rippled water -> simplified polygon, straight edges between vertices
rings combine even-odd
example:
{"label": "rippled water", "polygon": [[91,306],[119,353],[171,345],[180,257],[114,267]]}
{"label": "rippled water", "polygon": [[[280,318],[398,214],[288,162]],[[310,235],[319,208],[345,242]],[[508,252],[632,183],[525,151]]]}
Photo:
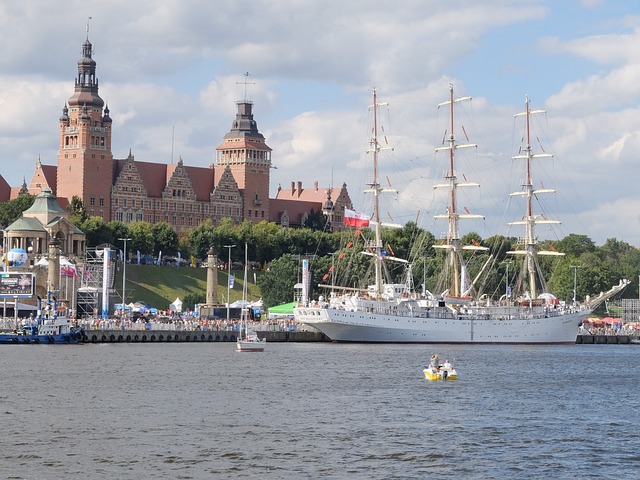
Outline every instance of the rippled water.
{"label": "rippled water", "polygon": [[[509,346],[270,344],[264,353],[236,353],[232,343],[196,344],[106,344],[71,346],[0,346],[3,369],[0,397],[0,479],[191,479],[264,478],[300,479],[547,478],[637,478],[640,470],[640,402],[638,398],[640,348],[633,345]],[[455,382],[427,382],[422,375],[422,367],[434,351],[452,360],[461,378]]]}

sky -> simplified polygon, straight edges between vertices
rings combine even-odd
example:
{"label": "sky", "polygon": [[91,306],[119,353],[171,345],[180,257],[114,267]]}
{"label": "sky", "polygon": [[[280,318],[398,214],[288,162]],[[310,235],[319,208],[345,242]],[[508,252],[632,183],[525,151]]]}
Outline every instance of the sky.
{"label": "sky", "polygon": [[494,235],[523,236],[518,227],[508,225],[525,214],[522,198],[509,194],[522,189],[524,161],[511,158],[519,153],[524,125],[519,114],[528,98],[532,109],[546,111],[531,118],[532,149],[554,155],[533,162],[533,186],[557,191],[537,197],[534,212],[563,223],[537,231],[539,239],[560,239],[570,234],[585,235],[601,246],[611,237],[640,247],[640,191],[637,180],[640,134],[640,0],[459,0],[339,1],[261,0],[224,2],[207,0],[69,1],[61,2],[28,0],[0,4],[0,173],[12,187],[30,181],[38,157],[45,164],[56,165],[61,110],[72,93],[83,42],[87,36],[92,43],[100,94],[108,105],[113,122],[112,149],[115,158],[125,158],[131,150],[137,161],[170,163],[182,158],[185,165],[206,167],[215,162],[215,150],[235,119],[236,102],[245,98],[253,102],[254,119],[272,151],[271,193],[301,181],[306,188],[347,185],[356,210],[372,214],[371,195],[362,192],[372,177],[372,157],[366,153],[372,136],[372,95],[375,87],[378,102],[387,104],[377,108],[379,142],[390,148],[380,153],[378,168],[382,183],[398,191],[384,197],[383,220],[402,224],[412,220],[440,237],[447,227],[433,216],[445,212],[447,199],[442,189],[433,189],[449,168],[448,153],[436,152],[448,132],[449,108],[437,106],[448,99],[451,85],[456,97],[473,97],[455,104],[455,142],[478,145],[457,151],[454,168],[459,181],[477,182],[481,187],[459,189],[459,207],[485,217],[461,223],[461,233],[476,232],[484,238]]}

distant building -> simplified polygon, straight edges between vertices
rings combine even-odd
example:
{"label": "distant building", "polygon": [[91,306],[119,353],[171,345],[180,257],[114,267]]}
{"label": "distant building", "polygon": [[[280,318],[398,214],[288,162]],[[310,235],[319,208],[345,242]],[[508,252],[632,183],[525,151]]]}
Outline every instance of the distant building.
{"label": "distant building", "polygon": [[[131,151],[125,159],[114,159],[112,151],[112,121],[109,108],[99,95],[95,61],[92,57],[92,45],[87,38],[82,46],[82,56],[78,61],[73,94],[63,108],[59,121],[59,146],[57,166],[44,164],[38,159],[30,183],[23,185],[21,189],[35,195],[45,190],[50,191],[64,210],[75,195],[82,200],[89,216],[100,216],[107,222],[117,220],[127,224],[134,221],[167,222],[179,232],[195,227],[207,219],[217,225],[225,217],[239,223],[246,219],[254,223],[269,221],[292,227],[302,226],[310,212],[325,211],[334,229],[341,229],[344,207],[353,208],[345,184],[340,188],[321,189],[316,182],[313,190],[303,190],[301,181],[288,193],[279,188],[275,198],[269,199],[269,187],[272,151],[259,131],[252,112],[253,104],[246,100],[237,102],[237,113],[230,130],[216,149],[216,164],[208,167],[189,167],[181,159],[175,164],[169,164],[137,161]],[[15,198],[20,189],[12,188],[0,176],[0,202]]]}
{"label": "distant building", "polygon": [[283,189],[280,185],[277,190],[275,199],[271,199],[271,215],[270,220],[285,226],[298,227],[302,226],[311,210],[315,212],[321,211],[328,217],[334,230],[340,230],[344,228],[343,221],[345,208],[354,209],[345,183],[339,188],[320,188],[316,180],[312,189],[304,189],[302,182],[291,182],[291,189]]}

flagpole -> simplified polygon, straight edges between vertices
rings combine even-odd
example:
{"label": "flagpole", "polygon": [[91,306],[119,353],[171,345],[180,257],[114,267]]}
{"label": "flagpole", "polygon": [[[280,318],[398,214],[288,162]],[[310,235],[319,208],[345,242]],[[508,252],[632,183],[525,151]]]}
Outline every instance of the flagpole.
{"label": "flagpole", "polygon": [[228,269],[227,292],[227,306],[226,317],[227,321],[229,320],[230,316],[230,290],[231,268],[231,249],[235,247],[237,245],[233,244],[235,245],[224,245],[224,248],[228,248]]}
{"label": "flagpole", "polygon": [[119,238],[119,240],[123,241],[124,245],[123,256],[123,268],[122,291],[122,313],[124,317],[126,311],[125,308],[125,299],[126,301],[125,292],[126,270],[126,252],[127,242],[132,240],[129,238]]}

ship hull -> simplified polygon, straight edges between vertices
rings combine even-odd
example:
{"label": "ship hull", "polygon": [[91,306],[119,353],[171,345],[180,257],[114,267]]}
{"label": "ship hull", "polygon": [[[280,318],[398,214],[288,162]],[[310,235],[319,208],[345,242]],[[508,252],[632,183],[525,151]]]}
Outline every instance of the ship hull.
{"label": "ship hull", "polygon": [[524,319],[472,318],[452,318],[397,316],[327,308],[296,308],[294,312],[296,320],[318,329],[333,341],[338,342],[367,343],[429,343],[468,344],[566,344],[575,343],[579,326],[590,311],[574,312],[556,316]]}
{"label": "ship hull", "polygon": [[29,335],[9,333],[5,334],[0,334],[0,344],[30,344],[34,345],[43,344],[76,344],[80,342],[82,338],[82,330],[77,330],[62,334],[40,335]]}

